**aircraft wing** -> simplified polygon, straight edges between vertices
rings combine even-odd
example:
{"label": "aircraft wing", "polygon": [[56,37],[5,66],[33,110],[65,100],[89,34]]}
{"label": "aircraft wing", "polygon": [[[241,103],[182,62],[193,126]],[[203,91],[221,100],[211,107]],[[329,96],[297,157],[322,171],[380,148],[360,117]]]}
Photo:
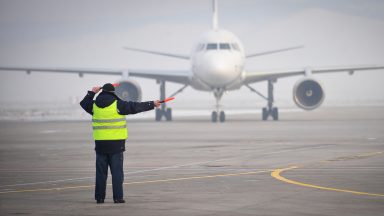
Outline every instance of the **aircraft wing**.
{"label": "aircraft wing", "polygon": [[257,57],[265,55],[273,54],[275,53],[284,52],[296,49],[300,49],[304,47],[302,44],[301,46],[289,47],[281,49],[273,50],[266,51],[257,53],[247,54],[246,57],[247,58]]}
{"label": "aircraft wing", "polygon": [[373,70],[384,69],[384,66],[367,65],[363,66],[340,67],[322,67],[316,68],[308,67],[299,69],[287,70],[278,70],[266,72],[267,71],[246,71],[245,76],[244,83],[247,84],[268,80],[275,80],[281,78],[302,75],[307,75],[325,73],[344,72],[348,72],[351,76],[355,71],[368,70]]}
{"label": "aircraft wing", "polygon": [[165,71],[153,70],[128,70],[129,76],[130,76],[153,79],[177,83],[189,85],[190,83],[191,74],[189,70],[181,71],[183,70],[177,71],[173,71],[169,70]]}
{"label": "aircraft wing", "polygon": [[0,66],[0,70],[7,71],[24,71],[28,73],[29,74],[32,72],[39,72],[60,73],[68,73],[77,74],[81,77],[85,74],[106,75],[122,75],[123,70],[115,69],[106,69],[76,68],[68,68],[48,67],[14,67]]}
{"label": "aircraft wing", "polygon": [[61,68],[51,67],[53,68],[47,67],[6,67],[0,66],[0,70],[7,71],[24,71],[29,74],[32,72],[37,72],[60,73],[67,73],[78,74],[81,78],[85,74],[100,75],[117,75],[121,76],[127,73],[129,76],[147,78],[178,83],[185,84],[190,84],[190,71],[186,71],[166,70],[162,71],[158,70],[152,70],[118,69],[103,69],[81,68]]}
{"label": "aircraft wing", "polygon": [[190,60],[190,56],[181,54],[176,54],[164,52],[149,50],[140,49],[136,48],[128,47],[123,47],[124,49],[132,51],[147,53],[151,54],[164,56],[176,58],[187,60]]}

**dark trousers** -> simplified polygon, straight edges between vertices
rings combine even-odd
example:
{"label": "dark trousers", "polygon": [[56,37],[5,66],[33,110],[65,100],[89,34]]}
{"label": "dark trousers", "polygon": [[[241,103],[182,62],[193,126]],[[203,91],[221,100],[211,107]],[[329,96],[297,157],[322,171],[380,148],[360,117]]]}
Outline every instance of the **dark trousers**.
{"label": "dark trousers", "polygon": [[104,154],[96,153],[96,173],[95,196],[95,200],[101,199],[105,199],[106,191],[106,186],[108,174],[108,165],[110,168],[112,177],[113,197],[114,200],[123,199],[123,183],[124,179],[123,164],[123,152],[118,153],[110,154]]}

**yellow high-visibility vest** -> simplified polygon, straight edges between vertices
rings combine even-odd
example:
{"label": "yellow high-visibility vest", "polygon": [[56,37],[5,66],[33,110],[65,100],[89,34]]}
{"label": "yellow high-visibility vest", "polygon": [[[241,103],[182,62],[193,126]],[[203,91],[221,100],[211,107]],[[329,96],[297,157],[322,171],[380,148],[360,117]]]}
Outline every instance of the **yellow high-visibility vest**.
{"label": "yellow high-visibility vest", "polygon": [[117,101],[115,100],[110,106],[103,108],[99,108],[94,102],[93,107],[93,117],[92,121],[93,131],[93,136],[94,140],[124,140],[128,138],[128,133],[126,125],[126,119],[124,115],[120,115],[117,111]]}

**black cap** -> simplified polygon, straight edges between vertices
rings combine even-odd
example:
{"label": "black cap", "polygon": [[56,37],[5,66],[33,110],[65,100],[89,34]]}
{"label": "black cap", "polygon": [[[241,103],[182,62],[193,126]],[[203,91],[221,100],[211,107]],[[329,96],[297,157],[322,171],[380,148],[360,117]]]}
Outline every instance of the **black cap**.
{"label": "black cap", "polygon": [[102,90],[108,92],[114,92],[115,91],[115,87],[110,83],[107,83],[103,85]]}

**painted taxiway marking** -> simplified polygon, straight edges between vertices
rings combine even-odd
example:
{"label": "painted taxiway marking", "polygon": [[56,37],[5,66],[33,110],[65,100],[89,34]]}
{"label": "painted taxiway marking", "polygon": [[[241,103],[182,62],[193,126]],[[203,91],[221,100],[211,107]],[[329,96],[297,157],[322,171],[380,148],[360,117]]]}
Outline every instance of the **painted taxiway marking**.
{"label": "painted taxiway marking", "polygon": [[[170,182],[187,180],[202,179],[225,177],[247,175],[257,174],[262,173],[271,172],[271,176],[281,181],[292,184],[308,187],[326,190],[364,195],[377,196],[384,197],[384,194],[379,194],[363,192],[342,189],[326,187],[300,182],[288,179],[279,174],[285,171],[295,169],[300,167],[296,166],[292,166],[287,168],[281,169],[270,170],[268,169],[255,171],[234,173],[230,173],[213,175],[197,176],[177,178],[166,179],[150,180],[131,182],[124,183],[124,185],[147,184],[153,183]],[[56,191],[72,189],[91,188],[95,185],[84,185],[82,186],[70,186],[66,187],[46,188],[31,189],[13,190],[0,191],[0,194],[20,193],[31,192]],[[365,158],[378,155],[384,153],[384,152],[375,152],[371,153],[366,153],[353,156],[341,157],[331,160],[321,161],[317,163],[325,162],[330,163],[330,162]],[[198,163],[194,163],[182,165],[159,168],[148,170],[146,171],[160,170],[170,168],[180,167],[193,164],[199,164],[207,162],[200,162]],[[221,161],[229,159],[225,158],[223,159],[213,160],[215,161]],[[137,172],[143,172],[142,170]],[[107,184],[110,186],[112,184]]]}
{"label": "painted taxiway marking", "polygon": [[[184,167],[200,165],[227,160],[228,158],[224,158],[219,159],[206,161],[203,161],[190,163],[178,165],[169,166],[165,167],[160,167],[149,169],[136,171],[128,172],[127,171],[125,175],[129,175],[143,173],[157,171],[165,170],[169,169],[180,168]],[[0,188],[8,187],[21,186],[25,186],[43,184],[59,183],[66,182],[70,182],[87,180],[96,178],[93,175],[92,177],[74,178],[55,180],[26,183],[13,184],[5,185],[0,185]],[[37,171],[29,171],[32,172],[39,172]],[[58,172],[56,171],[51,171],[54,172]]]}
{"label": "painted taxiway marking", "polygon": [[[382,194],[363,192],[350,190],[337,188],[327,187],[311,184],[301,182],[288,179],[282,176],[281,175],[282,172],[299,168],[299,166],[291,166],[291,167],[280,169],[276,169],[271,172],[271,176],[278,180],[291,184],[297,185],[305,187],[314,188],[324,190],[340,192],[349,193],[360,195],[375,196],[384,197],[384,194]],[[384,153],[384,152],[374,152],[372,153],[368,153],[357,155],[353,157],[343,157],[345,160],[352,159],[368,157],[375,156]],[[331,163],[331,160],[326,161]]]}
{"label": "painted taxiway marking", "polygon": [[[238,176],[247,175],[251,175],[255,174],[271,172],[271,170],[258,170],[260,171],[255,171],[236,173],[231,173],[212,175],[198,176],[186,177],[178,178],[162,179],[154,180],[150,180],[131,182],[124,183],[124,185],[132,185],[145,184],[158,183],[167,182],[182,181],[186,180],[207,179],[212,178],[227,177]],[[92,188],[95,186],[93,185],[85,185],[81,186],[71,186],[65,187],[49,188],[31,189],[19,190],[5,191],[1,191],[0,194],[20,193],[31,192],[35,192],[54,191],[58,191],[72,189]],[[108,184],[109,187],[112,184]]]}
{"label": "painted taxiway marking", "polygon": [[[196,162],[189,163],[185,164],[177,165],[162,167],[158,167],[150,169],[127,172],[124,174],[126,175],[138,174],[142,173],[172,169],[186,167],[191,167],[199,165],[209,164],[210,163],[226,161],[238,158],[239,157],[244,157],[244,155],[240,156],[229,157],[212,160]],[[4,185],[0,185],[0,188],[4,188],[18,186],[26,186],[42,184],[60,183],[67,182],[71,182],[87,180],[96,178],[93,176],[89,176],[91,177],[74,178],[46,181],[23,183]],[[263,153],[257,156],[262,156],[267,155],[276,154],[294,151],[297,151],[298,149],[284,149],[286,150],[281,150]],[[299,148],[300,151],[301,150],[305,150],[325,147],[323,146],[314,146],[316,147],[310,146],[312,147],[307,147]],[[27,171],[21,171],[23,172],[44,172],[42,171],[27,170]],[[20,172],[22,172],[20,171],[10,170],[6,169],[5,171]],[[58,171],[51,170],[48,172],[56,172]],[[6,190],[10,190],[8,189],[3,189]],[[4,171],[2,170],[0,169],[0,171]],[[252,154],[247,154],[250,155]]]}

